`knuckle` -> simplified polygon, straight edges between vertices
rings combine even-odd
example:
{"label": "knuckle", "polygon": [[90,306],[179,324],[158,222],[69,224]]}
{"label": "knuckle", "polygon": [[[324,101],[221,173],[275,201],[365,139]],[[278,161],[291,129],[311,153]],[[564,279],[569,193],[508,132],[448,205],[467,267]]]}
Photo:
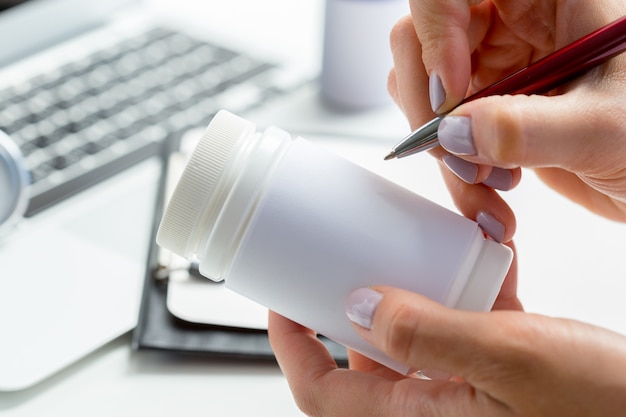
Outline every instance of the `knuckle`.
{"label": "knuckle", "polygon": [[608,98],[603,102],[599,100],[599,103],[592,108],[590,103],[581,111],[587,120],[587,126],[593,126],[596,134],[601,137],[614,138],[619,140],[613,141],[618,144],[624,143],[621,134],[626,128],[626,104],[611,102]]}
{"label": "knuckle", "polygon": [[497,103],[485,103],[484,109],[489,109],[489,115],[481,115],[481,120],[478,124],[479,141],[489,145],[480,147],[479,153],[486,156],[497,166],[503,168],[517,168],[525,158],[528,143],[532,142],[529,137],[531,133],[524,128],[526,127],[524,112],[519,111],[516,101],[511,100],[510,97],[501,97],[487,98],[487,100],[497,100]]}
{"label": "knuckle", "polygon": [[405,40],[407,36],[415,37],[415,31],[412,19],[409,15],[400,18],[392,27],[390,34],[390,39],[393,41],[401,41]]}
{"label": "knuckle", "polygon": [[475,375],[479,379],[486,381],[493,379],[493,375],[498,375],[498,382],[503,385],[518,385],[524,381],[535,380],[547,366],[543,358],[544,354],[538,349],[536,344],[528,343],[529,340],[540,341],[546,330],[542,326],[527,320],[509,316],[502,324],[502,328],[507,329],[506,333],[497,336],[493,339],[484,342],[482,351],[486,353],[473,359],[477,365]]}
{"label": "knuckle", "polygon": [[404,16],[397,21],[393,26],[390,32],[389,38],[392,51],[398,47],[404,47],[408,42],[414,42],[416,36],[414,27],[410,16]]}
{"label": "knuckle", "polygon": [[294,393],[293,397],[297,407],[306,415],[311,417],[318,416],[322,415],[320,410],[319,403],[313,398],[299,394]]}
{"label": "knuckle", "polygon": [[390,322],[385,335],[384,348],[388,355],[402,363],[408,364],[412,364],[415,353],[417,341],[417,335],[419,327],[419,314],[415,314],[415,310],[406,304],[402,304],[397,307],[391,316]]}
{"label": "knuckle", "polygon": [[320,417],[325,415],[324,409],[325,409],[324,405],[326,401],[326,396],[324,392],[320,392],[323,388],[325,384],[318,382],[301,387],[298,389],[292,389],[293,398],[296,405],[303,413],[310,417],[320,416]]}
{"label": "knuckle", "polygon": [[388,75],[387,82],[387,89],[389,93],[394,100],[398,105],[400,105],[398,93],[397,84],[396,73],[394,68],[392,68],[389,73]]}

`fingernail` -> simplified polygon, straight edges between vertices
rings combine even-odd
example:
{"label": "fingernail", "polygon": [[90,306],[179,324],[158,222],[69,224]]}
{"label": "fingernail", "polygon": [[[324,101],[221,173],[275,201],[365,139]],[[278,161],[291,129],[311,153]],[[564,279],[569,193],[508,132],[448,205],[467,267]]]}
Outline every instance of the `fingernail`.
{"label": "fingernail", "polygon": [[375,291],[369,288],[361,288],[351,293],[346,300],[346,314],[351,321],[356,324],[367,329],[372,329],[373,317],[377,307],[383,296],[380,292]]}
{"label": "fingernail", "polygon": [[486,233],[493,239],[498,242],[502,242],[504,239],[505,228],[503,224],[497,220],[490,214],[484,211],[480,211],[477,216],[476,220],[485,233]]}
{"label": "fingernail", "polygon": [[510,170],[506,169],[498,168],[494,167],[489,175],[482,183],[490,187],[498,190],[507,191],[511,189],[512,185],[512,174]]}
{"label": "fingernail", "polygon": [[442,106],[443,102],[445,101],[446,95],[441,79],[437,74],[433,72],[429,78],[429,93],[432,110],[436,113],[438,109]]}
{"label": "fingernail", "polygon": [[478,166],[453,155],[447,154],[442,157],[442,160],[446,167],[452,171],[458,177],[465,182],[471,184],[475,183],[476,178],[478,173]]}
{"label": "fingernail", "polygon": [[471,128],[471,120],[469,117],[461,116],[448,116],[443,118],[438,128],[438,136],[440,144],[447,150],[452,153],[462,155],[476,155],[476,150],[474,146]]}

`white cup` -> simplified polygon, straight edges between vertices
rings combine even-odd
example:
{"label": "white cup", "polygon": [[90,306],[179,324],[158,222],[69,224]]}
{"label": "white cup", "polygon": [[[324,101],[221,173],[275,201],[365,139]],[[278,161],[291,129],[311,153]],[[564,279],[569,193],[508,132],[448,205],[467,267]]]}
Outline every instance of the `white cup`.
{"label": "white cup", "polygon": [[408,0],[326,0],[323,56],[321,80],[321,94],[323,99],[332,106],[344,110],[362,110],[390,104],[392,101],[387,90],[387,80],[389,72],[394,65],[389,44],[389,35],[394,24],[404,15],[408,13]]}

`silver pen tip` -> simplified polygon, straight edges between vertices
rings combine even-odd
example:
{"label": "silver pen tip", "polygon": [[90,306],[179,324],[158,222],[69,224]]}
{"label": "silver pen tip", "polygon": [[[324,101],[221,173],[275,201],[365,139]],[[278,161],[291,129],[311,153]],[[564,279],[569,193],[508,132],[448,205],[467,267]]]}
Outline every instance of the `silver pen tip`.
{"label": "silver pen tip", "polygon": [[386,155],[384,159],[385,161],[390,160],[396,158],[397,155],[396,154],[394,151],[391,151],[387,156]]}

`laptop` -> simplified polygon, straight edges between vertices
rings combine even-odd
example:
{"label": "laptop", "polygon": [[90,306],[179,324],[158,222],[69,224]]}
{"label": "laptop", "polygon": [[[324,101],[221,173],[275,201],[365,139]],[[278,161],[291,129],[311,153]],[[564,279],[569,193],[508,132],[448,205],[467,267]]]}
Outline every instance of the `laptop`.
{"label": "laptop", "polygon": [[34,385],[133,328],[136,323],[162,157],[190,131],[204,127],[221,107],[242,114],[289,93],[310,81],[306,74],[291,75],[274,61],[226,46],[200,31],[148,14],[139,0],[111,0],[95,2],[80,0],[0,0],[0,128],[21,148],[31,179],[29,200],[23,220],[0,242],[0,391],[16,391]]}

